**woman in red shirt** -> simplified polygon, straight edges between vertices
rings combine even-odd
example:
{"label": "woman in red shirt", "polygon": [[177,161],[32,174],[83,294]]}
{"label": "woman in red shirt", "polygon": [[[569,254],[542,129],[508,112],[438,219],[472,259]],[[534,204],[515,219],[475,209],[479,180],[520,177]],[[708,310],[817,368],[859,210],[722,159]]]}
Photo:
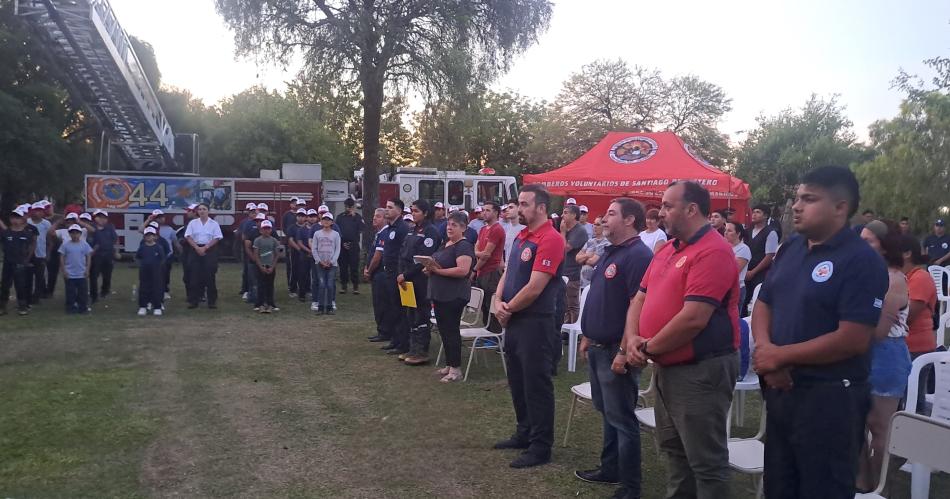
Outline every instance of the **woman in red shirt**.
{"label": "woman in red shirt", "polygon": [[932,278],[925,266],[927,260],[922,257],[918,240],[914,236],[904,235],[901,241],[904,262],[902,269],[907,279],[910,304],[908,316],[908,334],[906,341],[912,359],[926,353],[933,352],[936,348],[936,339],[933,326],[933,314],[936,303],[936,289]]}

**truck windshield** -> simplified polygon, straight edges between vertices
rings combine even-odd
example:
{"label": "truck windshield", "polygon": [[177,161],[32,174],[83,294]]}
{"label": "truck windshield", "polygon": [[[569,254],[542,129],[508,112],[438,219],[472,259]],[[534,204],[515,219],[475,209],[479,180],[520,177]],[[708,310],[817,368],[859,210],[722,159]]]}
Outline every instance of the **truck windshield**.
{"label": "truck windshield", "polygon": [[502,204],[505,202],[504,196],[505,192],[501,181],[479,181],[477,189],[477,202],[480,206],[486,202],[492,202]]}
{"label": "truck windshield", "polygon": [[426,199],[432,206],[437,202],[445,202],[445,184],[443,180],[419,180],[419,199]]}

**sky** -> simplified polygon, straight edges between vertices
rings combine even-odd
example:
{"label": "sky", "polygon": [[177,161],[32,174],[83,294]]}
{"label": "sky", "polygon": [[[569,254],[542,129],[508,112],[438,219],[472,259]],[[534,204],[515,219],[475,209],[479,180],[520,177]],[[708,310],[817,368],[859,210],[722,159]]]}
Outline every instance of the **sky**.
{"label": "sky", "polygon": [[[875,0],[732,0],[712,1],[556,0],[550,27],[535,45],[514,60],[510,71],[493,84],[495,90],[511,90],[529,98],[554,100],[565,78],[593,60],[622,58],[629,64],[659,69],[665,77],[693,74],[722,87],[732,100],[732,109],[718,126],[737,140],[756,125],[756,117],[802,106],[813,92],[825,98],[837,93],[860,139],[866,137],[868,124],[897,115],[901,94],[889,87],[900,68],[926,77],[923,59],[950,55],[950,0],[908,0],[898,3]],[[209,105],[255,84],[279,90],[296,74],[296,67],[280,68],[265,60],[235,58],[233,36],[215,10],[212,0],[110,0],[120,22],[128,33],[153,44],[165,84],[187,89]]]}

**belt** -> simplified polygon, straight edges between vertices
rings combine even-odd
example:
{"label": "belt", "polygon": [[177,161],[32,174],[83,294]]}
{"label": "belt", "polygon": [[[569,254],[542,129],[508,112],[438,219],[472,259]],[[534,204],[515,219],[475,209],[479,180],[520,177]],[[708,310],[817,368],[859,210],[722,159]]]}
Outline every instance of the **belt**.
{"label": "belt", "polygon": [[618,346],[620,342],[607,343],[603,343],[588,339],[588,344],[591,346],[607,350],[611,349]]}

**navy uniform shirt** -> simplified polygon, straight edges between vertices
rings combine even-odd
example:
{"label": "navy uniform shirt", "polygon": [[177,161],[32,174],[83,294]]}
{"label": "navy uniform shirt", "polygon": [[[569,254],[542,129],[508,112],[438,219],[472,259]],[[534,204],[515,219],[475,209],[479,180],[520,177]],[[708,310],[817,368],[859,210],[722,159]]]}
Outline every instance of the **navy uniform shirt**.
{"label": "navy uniform shirt", "polygon": [[924,239],[923,245],[927,251],[928,262],[932,264],[950,252],[950,234],[945,234],[939,237],[933,234],[931,234]]}
{"label": "navy uniform shirt", "polygon": [[140,269],[161,267],[167,257],[167,253],[164,246],[157,241],[152,245],[147,245],[143,239],[136,253],[136,259],[139,263]]}
{"label": "navy uniform shirt", "polygon": [[9,228],[0,233],[0,238],[2,238],[2,244],[5,262],[22,265],[30,262],[32,256],[30,249],[36,236],[35,237],[36,229],[30,230],[31,226],[27,226],[18,231]]}
{"label": "navy uniform shirt", "polygon": [[90,244],[95,249],[95,255],[100,255],[111,256],[114,251],[115,244],[117,243],[118,237],[116,230],[112,224],[108,223],[102,227],[96,226],[96,230],[88,236],[91,239]]}
{"label": "navy uniform shirt", "polygon": [[[877,325],[889,283],[888,273],[883,258],[876,252],[850,228],[845,227],[825,243],[808,248],[806,237],[795,236],[784,243],[777,254],[757,299],[771,306],[771,341],[778,346],[805,342],[837,330],[841,321],[854,322],[873,327]],[[864,381],[868,378],[870,352],[832,364],[816,366],[793,366],[792,375],[796,381],[821,381],[847,379],[854,381]]]}
{"label": "navy uniform shirt", "polygon": [[563,291],[560,280],[563,273],[564,247],[564,239],[550,224],[544,223],[533,233],[527,227],[520,232],[513,242],[503,284],[502,299],[506,303],[511,301],[523,287],[527,285],[533,271],[544,272],[553,276],[532,304],[514,314],[554,314],[556,297],[559,290]]}
{"label": "navy uniform shirt", "polygon": [[422,270],[423,266],[415,262],[413,257],[418,255],[425,256],[431,256],[441,245],[441,237],[435,225],[428,223],[424,223],[423,225],[413,228],[406,236],[400,258],[400,271],[406,280],[413,280],[424,277]]}
{"label": "navy uniform shirt", "polygon": [[[376,251],[384,252],[389,233],[391,230],[391,226],[387,225],[377,232],[374,238],[373,245],[368,248],[366,265],[369,265]],[[373,273],[372,276],[383,270],[382,260]]]}
{"label": "navy uniform shirt", "polygon": [[340,233],[342,242],[359,242],[361,232],[364,227],[364,223],[361,215],[355,212],[351,215],[346,212],[344,212],[336,217],[336,223],[339,228],[338,233]]}
{"label": "navy uniform shirt", "polygon": [[294,225],[289,228],[289,230],[285,231],[289,239],[293,239],[295,241],[299,244],[307,243],[309,232],[309,228],[305,225],[299,225],[295,223]]}
{"label": "navy uniform shirt", "polygon": [[623,336],[627,312],[631,299],[638,293],[641,281],[653,257],[653,252],[641,241],[639,236],[635,236],[620,244],[607,246],[594,268],[582,317],[582,329],[586,337],[599,343],[612,344],[620,342]]}
{"label": "navy uniform shirt", "polygon": [[384,247],[383,256],[383,264],[386,271],[394,273],[398,272],[400,253],[406,237],[410,230],[410,226],[403,220],[399,218],[389,226],[386,243]]}

